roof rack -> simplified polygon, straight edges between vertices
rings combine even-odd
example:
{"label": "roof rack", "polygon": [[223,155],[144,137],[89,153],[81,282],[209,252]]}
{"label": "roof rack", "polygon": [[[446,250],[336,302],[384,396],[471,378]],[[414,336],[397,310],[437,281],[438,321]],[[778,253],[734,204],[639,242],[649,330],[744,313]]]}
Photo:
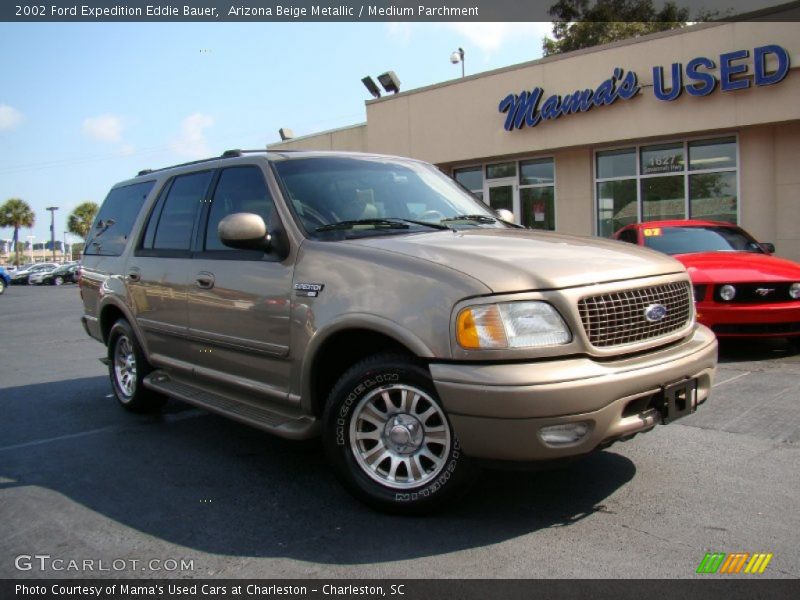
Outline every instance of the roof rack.
{"label": "roof rack", "polygon": [[234,149],[224,151],[220,156],[212,157],[191,161],[157,169],[143,169],[137,173],[137,177],[170,169],[204,163],[222,158],[230,158],[239,157],[244,154],[255,153],[266,153],[267,149],[254,149],[250,150]]}

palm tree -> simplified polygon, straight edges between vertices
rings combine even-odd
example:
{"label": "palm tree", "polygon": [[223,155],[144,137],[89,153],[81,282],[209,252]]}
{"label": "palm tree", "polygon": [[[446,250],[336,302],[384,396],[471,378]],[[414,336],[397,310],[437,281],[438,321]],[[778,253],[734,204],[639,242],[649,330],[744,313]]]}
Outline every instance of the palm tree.
{"label": "palm tree", "polygon": [[15,264],[19,264],[19,250],[18,246],[19,230],[22,227],[29,228],[33,227],[35,220],[35,214],[31,208],[24,200],[17,198],[9,198],[0,208],[0,227],[13,227],[14,231],[13,240],[13,246],[15,249]]}
{"label": "palm tree", "polygon": [[68,231],[85,239],[97,214],[99,207],[95,202],[88,201],[82,203],[76,207],[68,217]]}

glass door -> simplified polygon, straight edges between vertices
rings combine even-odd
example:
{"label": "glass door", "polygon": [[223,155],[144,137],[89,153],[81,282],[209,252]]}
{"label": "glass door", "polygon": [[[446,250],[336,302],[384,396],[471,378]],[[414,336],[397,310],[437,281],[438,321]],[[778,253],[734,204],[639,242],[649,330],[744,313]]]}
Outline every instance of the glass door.
{"label": "glass door", "polygon": [[493,181],[487,184],[488,192],[486,196],[489,205],[493,210],[504,209],[511,211],[515,216],[515,222],[519,222],[519,206],[518,187],[515,180],[505,181]]}

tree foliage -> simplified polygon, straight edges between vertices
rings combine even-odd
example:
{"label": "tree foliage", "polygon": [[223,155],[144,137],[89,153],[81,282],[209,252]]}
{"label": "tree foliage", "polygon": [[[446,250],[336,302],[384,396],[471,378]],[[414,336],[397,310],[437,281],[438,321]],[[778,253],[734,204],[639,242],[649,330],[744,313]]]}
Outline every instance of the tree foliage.
{"label": "tree foliage", "polygon": [[67,225],[68,231],[85,239],[97,214],[99,207],[95,202],[88,201],[82,203],[75,208],[69,216]]}
{"label": "tree foliage", "polygon": [[[549,10],[550,15],[554,17],[553,28],[553,39],[547,38],[543,40],[544,56],[576,50],[619,40],[642,36],[647,34],[685,27],[690,18],[689,9],[677,7],[675,3],[668,1],[657,11],[652,0],[595,0],[558,0]],[[707,12],[697,16],[695,20],[707,20],[715,15]]]}
{"label": "tree foliage", "polygon": [[31,208],[24,200],[17,198],[10,198],[4,204],[0,205],[0,227],[10,227],[14,229],[13,240],[13,246],[15,249],[15,264],[19,264],[19,250],[18,246],[19,238],[19,229],[24,227],[27,228],[33,227],[35,220],[35,214]]}

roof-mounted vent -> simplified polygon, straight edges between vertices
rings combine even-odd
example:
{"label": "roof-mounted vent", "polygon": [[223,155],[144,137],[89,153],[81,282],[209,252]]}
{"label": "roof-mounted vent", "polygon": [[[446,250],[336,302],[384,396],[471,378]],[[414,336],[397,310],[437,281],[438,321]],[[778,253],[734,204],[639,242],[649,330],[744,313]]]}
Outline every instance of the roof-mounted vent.
{"label": "roof-mounted vent", "polygon": [[233,149],[231,150],[227,150],[222,154],[222,158],[227,158],[238,157],[242,156],[242,150],[240,149]]}

